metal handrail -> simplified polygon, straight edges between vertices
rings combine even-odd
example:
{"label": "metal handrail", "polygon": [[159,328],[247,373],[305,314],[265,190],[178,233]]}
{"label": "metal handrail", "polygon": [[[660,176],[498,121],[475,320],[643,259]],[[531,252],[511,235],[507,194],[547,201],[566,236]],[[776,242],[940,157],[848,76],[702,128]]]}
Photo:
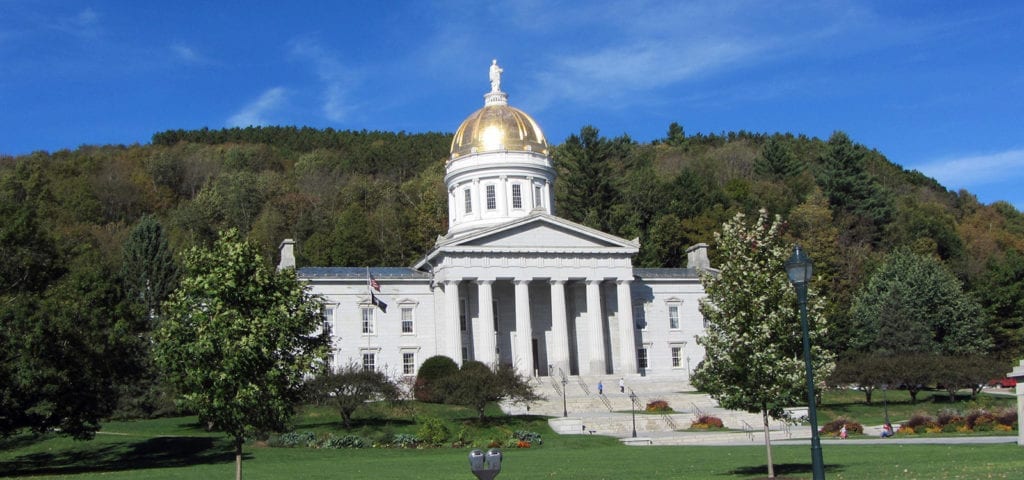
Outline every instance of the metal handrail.
{"label": "metal handrail", "polygon": [[743,426],[743,430],[747,435],[749,440],[753,443],[754,437],[754,428],[750,424],[743,420],[739,420]]}

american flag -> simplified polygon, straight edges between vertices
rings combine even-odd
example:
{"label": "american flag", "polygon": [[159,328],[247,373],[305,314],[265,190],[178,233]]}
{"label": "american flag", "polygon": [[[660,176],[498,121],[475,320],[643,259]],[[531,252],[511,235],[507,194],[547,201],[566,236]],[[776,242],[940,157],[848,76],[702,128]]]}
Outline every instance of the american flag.
{"label": "american flag", "polygon": [[368,274],[368,282],[369,286],[378,292],[382,291],[381,290],[379,282],[371,275]]}

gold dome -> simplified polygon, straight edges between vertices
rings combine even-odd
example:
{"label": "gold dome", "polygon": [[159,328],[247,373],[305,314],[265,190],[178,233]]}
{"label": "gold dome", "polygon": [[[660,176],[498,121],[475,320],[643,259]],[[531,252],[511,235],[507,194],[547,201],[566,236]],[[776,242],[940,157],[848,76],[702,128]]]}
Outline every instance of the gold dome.
{"label": "gold dome", "polygon": [[451,148],[451,160],[468,154],[492,151],[523,151],[536,152],[544,155],[548,154],[548,144],[539,126],[528,114],[506,104],[488,102],[489,104],[470,115],[460,126],[454,136]]}

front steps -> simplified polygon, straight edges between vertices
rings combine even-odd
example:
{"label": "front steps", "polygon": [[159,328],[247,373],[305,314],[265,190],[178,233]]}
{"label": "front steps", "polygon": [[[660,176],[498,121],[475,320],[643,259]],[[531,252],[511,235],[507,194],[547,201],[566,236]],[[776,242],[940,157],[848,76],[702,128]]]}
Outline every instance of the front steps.
{"label": "front steps", "polygon": [[[761,415],[722,409],[708,395],[695,391],[688,382],[669,377],[646,377],[632,375],[625,377],[626,393],[619,393],[618,377],[572,376],[565,385],[564,408],[567,415],[563,417],[562,381],[552,384],[553,377],[538,377],[531,380],[536,392],[547,398],[527,407],[520,405],[502,405],[509,414],[529,414],[551,416],[549,423],[554,431],[560,434],[592,434],[614,436],[631,445],[665,445],[739,443],[762,443],[764,439]],[[810,437],[809,427],[790,426],[773,419],[770,425],[772,441]],[[694,432],[686,431],[701,413],[721,418],[728,431]],[[642,413],[648,403],[655,400],[665,400],[675,412],[667,414],[654,414]],[[631,391],[637,395],[635,423],[637,437],[633,438],[634,418],[630,396]],[[597,381],[604,381],[604,395],[597,395]]]}

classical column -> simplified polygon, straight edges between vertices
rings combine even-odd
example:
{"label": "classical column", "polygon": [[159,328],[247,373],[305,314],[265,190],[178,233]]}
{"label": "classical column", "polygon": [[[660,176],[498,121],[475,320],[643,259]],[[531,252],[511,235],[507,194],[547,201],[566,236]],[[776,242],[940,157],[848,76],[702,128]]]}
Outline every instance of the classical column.
{"label": "classical column", "polygon": [[617,293],[619,336],[619,350],[620,364],[615,367],[615,373],[622,374],[631,374],[637,372],[636,361],[635,330],[632,307],[632,300],[630,288],[630,280],[617,280]]}
{"label": "classical column", "polygon": [[474,358],[491,367],[496,363],[495,359],[496,355],[495,323],[493,305],[492,285],[495,280],[478,280],[478,306],[479,314],[474,324],[475,350]]}
{"label": "classical column", "polygon": [[529,293],[529,279],[516,279],[514,283],[516,322],[516,357],[513,362],[518,372],[528,378],[534,374],[532,339],[532,330]]}
{"label": "classical column", "polygon": [[459,280],[448,280],[444,282],[444,290],[446,309],[445,314],[444,329],[446,340],[443,354],[449,357],[458,364],[462,363],[461,327],[460,322]]}
{"label": "classical column", "polygon": [[589,374],[594,375],[602,375],[606,373],[606,366],[604,353],[604,338],[602,322],[600,294],[600,288],[601,280],[586,280],[587,320],[587,327],[589,331],[587,335],[589,342],[588,350]]}
{"label": "classical column", "polygon": [[565,280],[550,280],[551,287],[552,345],[549,352],[549,363],[555,367],[555,371],[548,374],[557,375],[559,368],[566,375],[570,375],[569,348],[567,317],[565,298]]}

